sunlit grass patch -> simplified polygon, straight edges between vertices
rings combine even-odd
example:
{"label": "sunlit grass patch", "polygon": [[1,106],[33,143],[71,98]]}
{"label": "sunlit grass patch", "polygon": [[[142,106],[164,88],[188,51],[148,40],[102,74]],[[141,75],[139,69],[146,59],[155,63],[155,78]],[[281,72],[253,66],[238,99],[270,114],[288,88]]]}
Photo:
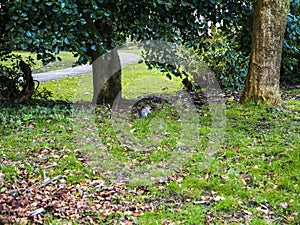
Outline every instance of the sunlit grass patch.
{"label": "sunlit grass patch", "polygon": [[[126,65],[122,70],[122,94],[123,98],[130,99],[151,94],[167,94],[176,92],[182,88],[181,80],[177,78],[170,80],[158,71],[152,70],[147,70],[147,65],[135,63],[137,64]],[[91,101],[93,96],[93,82],[92,73],[88,73],[72,77],[67,77],[57,80],[44,82],[40,83],[40,88],[45,88],[53,93],[53,99],[59,99],[73,101]]]}
{"label": "sunlit grass patch", "polygon": [[183,87],[181,83],[181,78],[173,78],[171,80],[165,76],[160,72],[154,69],[148,70],[146,64],[140,64],[136,63],[131,65],[125,66],[123,70],[122,79],[123,97],[128,99],[146,95],[150,94],[165,93],[163,94],[173,93],[179,90]]}
{"label": "sunlit grass patch", "polygon": [[[35,53],[26,52],[22,51],[14,51],[13,53],[17,55],[19,55],[24,59],[25,59],[30,56],[30,57],[34,59],[35,64],[32,69],[33,73],[46,72],[54,70],[62,69],[72,67],[76,61],[76,59],[71,52],[60,52],[57,56],[61,58],[61,61],[50,62],[50,63],[45,66],[43,66],[42,62],[39,60],[37,60],[37,54]],[[9,60],[4,62],[1,62],[1,64],[9,66],[10,64]]]}
{"label": "sunlit grass patch", "polygon": [[70,101],[72,102],[77,101],[87,101],[91,102],[92,100],[93,87],[92,82],[92,75],[91,73],[87,73],[72,77],[66,77],[58,80],[54,80],[40,83],[39,88],[43,89],[44,88],[48,90],[52,93],[52,98],[54,99],[58,99]]}

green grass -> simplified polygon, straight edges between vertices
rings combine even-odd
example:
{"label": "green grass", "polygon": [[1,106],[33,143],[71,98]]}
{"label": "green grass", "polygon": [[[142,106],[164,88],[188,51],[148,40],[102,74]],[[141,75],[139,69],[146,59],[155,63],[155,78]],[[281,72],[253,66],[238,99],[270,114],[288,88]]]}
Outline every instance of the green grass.
{"label": "green grass", "polygon": [[[299,209],[300,205],[299,196],[300,141],[299,143],[300,104],[298,100],[292,99],[285,102],[287,110],[280,110],[269,106],[250,104],[242,105],[234,103],[227,104],[225,136],[222,143],[210,158],[205,155],[208,147],[214,143],[209,142],[212,134],[210,109],[206,107],[199,109],[197,117],[191,123],[198,122],[199,139],[196,143],[196,147],[189,158],[177,153],[177,147],[182,137],[181,131],[185,125],[176,114],[176,107],[166,105],[145,118],[140,118],[134,115],[127,117],[118,124],[111,116],[109,109],[102,107],[97,109],[93,118],[78,117],[79,123],[75,119],[75,109],[67,102],[58,99],[74,101],[81,100],[90,100],[92,87],[90,74],[42,83],[41,86],[53,91],[53,101],[41,101],[28,103],[2,104],[0,114],[0,194],[8,193],[8,188],[36,184],[48,177],[62,176],[70,190],[79,190],[73,195],[80,196],[81,192],[90,197],[87,203],[91,208],[85,211],[80,211],[82,217],[89,216],[100,224],[120,224],[121,219],[129,220],[133,212],[121,207],[106,217],[98,210],[92,209],[96,200],[111,194],[105,201],[115,204],[134,204],[137,209],[141,206],[150,206],[132,218],[139,224],[300,224]],[[143,64],[132,64],[124,68],[122,77],[124,97],[133,98],[149,93],[171,93],[181,88],[180,82],[176,80],[170,81],[154,71],[149,71]],[[142,172],[148,173],[159,179],[152,180],[142,176],[128,183],[120,194],[112,188],[100,194],[96,189],[87,185],[91,180],[102,179],[105,172],[111,172],[110,177],[118,178],[118,170],[127,168],[127,173]],[[99,159],[91,146],[78,146],[77,138],[90,140],[94,132],[102,141],[102,146],[111,156],[111,162],[107,162],[107,168],[103,172],[96,164],[105,164],[103,158]],[[56,216],[49,209],[44,224],[63,224],[69,222],[68,218],[63,219]],[[182,167],[175,170],[164,168],[163,160],[182,163]],[[130,137],[136,137],[140,147],[131,142]],[[167,173],[167,177],[161,175],[162,167]],[[54,190],[49,196],[56,196],[58,190]],[[110,181],[106,179],[106,185],[111,185]],[[288,94],[298,94],[298,90]],[[91,147],[91,152],[84,148],[86,147]],[[82,126],[82,131],[75,126]],[[79,220],[72,224],[80,224]]]}
{"label": "green grass", "polygon": [[128,46],[125,46],[118,49],[118,51],[128,53],[134,53],[140,55],[141,55],[142,51],[140,48],[138,48],[136,44],[132,45],[129,44]]}
{"label": "green grass", "polygon": [[73,55],[72,53],[68,52],[60,52],[57,56],[61,58],[62,60],[63,61],[58,61],[52,62],[44,66],[39,62],[41,61],[37,61],[37,65],[33,68],[33,73],[46,72],[54,70],[62,69],[72,67],[76,61],[77,60]]}
{"label": "green grass", "polygon": [[[152,70],[147,70],[146,65],[137,63],[136,63],[123,67],[122,72],[122,90],[123,98],[130,99],[148,94],[161,93],[171,93],[177,91],[182,87],[181,82],[179,78],[174,78],[171,80],[164,76],[158,71]],[[72,101],[81,101],[79,100],[91,101],[93,96],[92,73],[87,73],[89,74],[85,74],[73,77],[67,77],[59,80],[51,81],[44,83],[40,83],[40,88],[46,88],[53,93],[54,99],[62,99]]]}
{"label": "green grass", "polygon": [[[62,60],[63,61],[58,61],[52,62],[48,64],[45,66],[43,66],[41,61],[40,60],[36,60],[37,55],[38,54],[34,53],[19,51],[15,51],[14,54],[19,55],[24,59],[25,59],[30,56],[31,57],[34,59],[35,63],[35,64],[32,69],[33,73],[46,72],[54,70],[62,69],[72,67],[76,60],[72,53],[68,52],[60,52],[57,56],[61,58]],[[8,65],[10,65],[10,62],[1,62],[1,64]]]}
{"label": "green grass", "polygon": [[132,64],[128,66],[125,66],[123,72],[122,77],[123,97],[129,99],[149,94],[162,93],[166,94],[176,92],[182,87],[180,78],[174,78],[171,80],[169,79],[160,72],[156,70],[147,70],[147,66],[143,64]]}
{"label": "green grass", "polygon": [[[215,159],[207,169],[203,170],[192,162],[186,165],[184,177],[180,182],[172,181],[164,190],[162,199],[175,198],[183,201],[187,198],[189,203],[182,203],[185,209],[178,211],[173,209],[172,204],[168,207],[163,206],[153,213],[148,213],[139,218],[140,224],[162,224],[163,219],[179,222],[181,220],[185,224],[203,224],[208,222],[208,218],[197,218],[192,215],[199,209],[201,215],[209,215],[215,218],[208,223],[222,224],[226,221],[232,225],[234,214],[241,214],[245,210],[252,216],[252,224],[278,224],[285,223],[296,224],[300,216],[290,217],[296,215],[299,207],[299,168],[300,164],[299,123],[299,115],[291,112],[287,115],[281,112],[275,112],[264,106],[257,106],[252,104],[242,105],[235,104],[227,108],[227,127],[224,145],[217,154]],[[273,210],[274,216],[281,219],[272,223],[263,209],[264,205],[269,210]],[[282,203],[288,203],[288,209],[282,208]],[[189,202],[201,202],[198,207]],[[246,221],[236,219],[237,225]],[[218,200],[217,196],[221,196],[223,200]]]}

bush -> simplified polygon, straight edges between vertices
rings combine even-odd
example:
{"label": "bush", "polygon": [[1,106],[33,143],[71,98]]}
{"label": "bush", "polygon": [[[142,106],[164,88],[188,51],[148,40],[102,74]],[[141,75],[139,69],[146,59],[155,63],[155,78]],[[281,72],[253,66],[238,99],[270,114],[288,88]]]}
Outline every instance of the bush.
{"label": "bush", "polygon": [[287,25],[285,34],[285,38],[283,48],[282,62],[281,81],[291,82],[292,83],[296,82],[300,82],[300,41],[299,43],[300,37],[300,2],[295,0],[291,1],[290,13],[287,20]]}
{"label": "bush", "polygon": [[35,64],[33,58],[29,57],[26,59],[22,59],[21,55],[9,54],[0,55],[0,100],[13,101],[17,99],[25,100],[29,99],[33,96],[38,97],[44,99],[51,97],[51,93],[46,90],[37,91],[38,84],[36,88],[32,75],[31,67]]}
{"label": "bush", "polygon": [[221,87],[227,90],[234,90],[241,91],[244,86],[244,82],[247,75],[248,69],[248,64],[249,56],[245,56],[242,52],[237,50],[237,43],[234,39],[230,39],[226,36],[219,32],[214,32],[210,40],[208,40],[209,44],[207,48],[200,49],[198,54],[202,56],[205,63],[214,71],[220,83]]}

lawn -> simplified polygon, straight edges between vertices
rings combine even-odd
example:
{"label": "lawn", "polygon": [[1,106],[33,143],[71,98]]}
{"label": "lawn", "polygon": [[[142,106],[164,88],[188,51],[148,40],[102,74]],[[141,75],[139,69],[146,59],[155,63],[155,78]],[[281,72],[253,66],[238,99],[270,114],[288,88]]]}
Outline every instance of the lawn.
{"label": "lawn", "polygon": [[[126,66],[125,67],[122,72],[122,94],[124,98],[130,99],[145,95],[145,94],[158,93],[165,93],[163,94],[171,93],[178,90],[182,87],[181,82],[179,78],[174,78],[171,80],[164,76],[158,71],[152,70],[148,70],[146,65],[137,63]],[[40,88],[46,88],[53,93],[53,98],[56,99],[74,101],[78,101],[82,100],[89,101],[92,99],[92,92],[93,88],[92,83],[92,73],[88,73],[73,77],[67,77],[60,80],[56,80],[43,83],[40,83]]]}
{"label": "lawn", "polygon": [[[60,52],[57,56],[61,58],[62,60],[63,61],[59,61],[51,62],[45,66],[43,66],[42,62],[38,60],[36,60],[38,54],[34,53],[19,51],[14,51],[13,53],[17,55],[19,55],[24,59],[28,58],[29,56],[34,59],[35,63],[35,64],[32,69],[33,73],[46,72],[48,71],[62,69],[67,68],[73,66],[76,60],[72,53],[68,52]],[[2,65],[8,65],[11,63],[6,61],[3,62],[0,61]]]}
{"label": "lawn", "polygon": [[[268,106],[251,104],[241,105],[234,101],[227,101],[225,113],[226,123],[220,120],[220,131],[211,125],[217,120],[213,114],[215,105],[205,105],[197,109],[190,104],[162,104],[147,117],[141,118],[133,114],[113,114],[109,108],[99,107],[90,112],[87,107],[79,108],[70,102],[91,99],[91,74],[42,83],[41,87],[47,88],[54,93],[51,100],[35,100],[25,103],[1,103],[0,120],[0,224],[130,224],[300,224],[299,178],[300,158],[299,126],[300,113],[299,90],[286,91],[285,110]],[[123,95],[127,100],[151,93],[175,95],[182,88],[178,80],[169,80],[157,72],[148,70],[143,64],[132,64],[124,68],[122,77]],[[219,133],[223,135],[220,145],[214,143]]]}

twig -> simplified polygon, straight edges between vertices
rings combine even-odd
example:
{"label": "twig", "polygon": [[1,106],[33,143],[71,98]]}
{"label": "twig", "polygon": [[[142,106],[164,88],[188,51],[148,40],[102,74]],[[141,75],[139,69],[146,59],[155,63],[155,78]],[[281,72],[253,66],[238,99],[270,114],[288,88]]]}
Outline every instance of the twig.
{"label": "twig", "polygon": [[39,185],[38,188],[41,188],[55,181],[56,180],[60,179],[62,176],[63,175],[59,175],[51,179],[49,179],[45,182],[44,183]]}
{"label": "twig", "polygon": [[[39,187],[37,188],[41,188],[61,178],[62,176],[63,175],[59,175],[51,179],[49,179],[43,183],[37,186]],[[11,195],[16,193],[19,192],[25,193],[29,191],[31,189],[35,187],[37,185],[34,185],[29,188],[24,188],[10,191],[9,194],[11,194]]]}

